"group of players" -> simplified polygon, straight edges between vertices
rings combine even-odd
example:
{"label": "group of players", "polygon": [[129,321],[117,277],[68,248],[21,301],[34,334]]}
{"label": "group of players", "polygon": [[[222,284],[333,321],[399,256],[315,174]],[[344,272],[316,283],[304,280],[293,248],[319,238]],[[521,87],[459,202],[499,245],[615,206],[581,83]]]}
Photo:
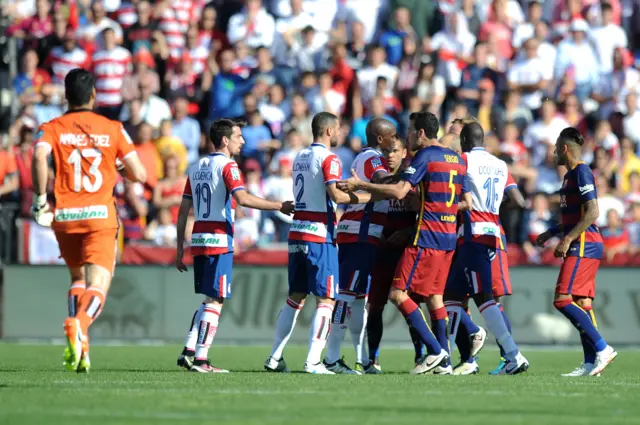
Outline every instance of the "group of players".
{"label": "group of players", "polygon": [[[466,306],[472,297],[501,350],[501,363],[492,374],[519,374],[530,367],[512,338],[509,321],[498,300],[511,293],[504,239],[498,213],[504,198],[522,207],[523,198],[509,174],[506,163],[483,149],[483,128],[472,118],[454,122],[446,135],[438,141],[439,121],[431,112],[412,113],[407,141],[398,138],[392,122],[376,118],[367,125],[367,147],[355,158],[349,179],[342,180],[342,166],[332,150],[340,136],[339,118],[323,111],[312,118],[313,143],[297,155],[293,164],[294,201],[273,202],[248,194],[234,156],[239,154],[244,143],[239,123],[224,118],[213,123],[209,134],[214,152],[190,167],[178,219],[177,269],[184,272],[183,251],[187,219],[192,209],[195,220],[191,239],[195,292],[206,297],[195,313],[178,365],[199,373],[227,373],[209,363],[208,352],[216,333],[223,304],[232,295],[233,227],[235,205],[294,215],[289,237],[289,295],[277,318],[273,348],[263,367],[270,372],[288,372],[283,353],[308,294],[314,294],[316,303],[304,372],[319,374],[380,374],[379,350],[382,333],[382,312],[388,299],[405,316],[416,351],[414,374],[432,373],[465,375],[479,372],[475,358],[485,343],[487,332],[472,321]],[[76,68],[64,80],[69,112],[42,126],[37,136],[33,165],[34,185],[33,217],[41,225],[52,226],[72,279],[64,328],[68,343],[64,353],[65,367],[84,373],[90,369],[88,329],[103,309],[114,269],[118,223],[112,196],[118,170],[131,180],[144,182],[147,175],[122,125],[92,113],[96,85],[90,72]],[[579,158],[584,139],[575,128],[565,128],[556,141],[556,161],[568,168],[561,190],[561,224],[540,235],[537,242],[542,247],[552,236],[561,236],[554,254],[564,259],[556,285],[554,305],[579,330],[585,356],[582,365],[564,376],[597,376],[618,355],[599,333],[592,308],[596,275],[602,253],[602,239],[594,223],[598,215],[597,196],[592,172]],[[356,367],[350,369],[339,353],[348,327],[356,352]],[[55,171],[55,211],[48,206],[46,188],[49,155],[53,156]],[[454,369],[451,364],[451,345],[457,344],[462,360]],[[349,205],[338,223],[336,219],[337,204]],[[419,304],[425,303],[430,315],[429,325]]]}

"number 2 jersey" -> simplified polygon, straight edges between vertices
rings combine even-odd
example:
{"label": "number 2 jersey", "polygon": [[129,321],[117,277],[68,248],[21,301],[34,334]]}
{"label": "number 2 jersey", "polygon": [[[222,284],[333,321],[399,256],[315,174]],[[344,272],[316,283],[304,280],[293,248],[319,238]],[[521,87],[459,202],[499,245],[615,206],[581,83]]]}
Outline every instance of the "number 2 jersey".
{"label": "number 2 jersey", "polygon": [[104,229],[118,229],[118,223],[114,193],[117,177],[116,160],[122,160],[129,155],[136,154],[131,140],[120,122],[113,121],[87,110],[68,111],[62,116],[42,125],[36,136],[36,147],[45,146],[53,157],[56,174],[54,186],[55,203],[54,220],[52,227],[55,231],[67,233],[84,233]]}
{"label": "number 2 jersey", "polygon": [[[389,207],[389,202],[385,200],[376,202],[370,202],[366,204],[353,204],[347,205],[345,213],[341,217],[338,227],[338,243],[367,243],[378,244],[387,220],[387,215]],[[388,172],[386,161],[382,155],[378,150],[371,148],[366,148],[355,157],[352,167],[360,179],[366,182],[370,182],[374,174],[380,171]]]}
{"label": "number 2 jersey", "polygon": [[412,246],[447,251],[452,251],[456,249],[457,216],[460,196],[468,191],[467,187],[466,166],[461,157],[450,149],[440,146],[430,146],[421,149],[417,152],[410,165],[404,172],[403,179],[409,182],[414,187],[419,186],[420,202],[416,232],[412,241]]}
{"label": "number 2 jersey", "polygon": [[195,220],[192,233],[191,248],[192,255],[216,255],[233,252],[233,243],[235,208],[234,192],[245,189],[243,178],[236,162],[222,153],[213,153],[189,167],[187,173],[188,177],[183,196],[192,199]]}
{"label": "number 2 jersey", "polygon": [[313,144],[299,152],[293,163],[293,175],[295,202],[295,211],[289,234],[289,241],[300,241],[336,244],[336,204],[330,199],[326,186],[339,181],[342,175],[342,168],[338,157],[325,146],[318,143]]}

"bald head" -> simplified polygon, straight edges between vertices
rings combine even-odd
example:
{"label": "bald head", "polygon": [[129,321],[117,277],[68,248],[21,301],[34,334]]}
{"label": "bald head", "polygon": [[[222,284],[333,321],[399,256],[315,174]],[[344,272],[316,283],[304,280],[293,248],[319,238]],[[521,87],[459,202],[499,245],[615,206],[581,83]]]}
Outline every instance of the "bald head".
{"label": "bald head", "polygon": [[460,138],[461,137],[454,133],[446,133],[438,142],[443,146],[448,148],[458,153],[462,152],[461,151]]}
{"label": "bald head", "polygon": [[462,130],[460,135],[461,147],[464,152],[469,152],[472,148],[477,147],[483,146],[484,142],[484,131],[481,125],[477,122],[473,122],[465,125]]}
{"label": "bald head", "polygon": [[368,123],[366,127],[366,131],[367,145],[371,147],[375,148],[381,143],[383,139],[395,137],[396,133],[396,128],[393,123],[383,118],[374,118]]}

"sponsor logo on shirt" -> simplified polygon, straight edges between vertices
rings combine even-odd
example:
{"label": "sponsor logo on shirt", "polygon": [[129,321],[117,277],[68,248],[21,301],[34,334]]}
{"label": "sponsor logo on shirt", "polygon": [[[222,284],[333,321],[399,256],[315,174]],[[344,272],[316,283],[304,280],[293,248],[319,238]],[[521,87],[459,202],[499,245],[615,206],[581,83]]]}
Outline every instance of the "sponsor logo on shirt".
{"label": "sponsor logo on shirt", "polygon": [[452,215],[441,215],[440,219],[442,222],[455,223],[456,221],[456,216],[451,214]]}
{"label": "sponsor logo on shirt", "polygon": [[296,231],[306,231],[317,232],[319,228],[317,227],[319,226],[311,224],[293,223],[291,226],[291,230]]}
{"label": "sponsor logo on shirt", "polygon": [[373,158],[371,162],[372,166],[374,169],[380,167],[382,167],[382,163],[380,159],[380,158],[375,157],[377,158]]}
{"label": "sponsor logo on shirt", "polygon": [[219,245],[220,241],[220,239],[216,237],[192,237],[192,245],[202,246],[203,245]]}
{"label": "sponsor logo on shirt", "polygon": [[587,185],[579,187],[579,192],[580,190],[581,195],[591,192],[594,190],[594,185],[592,184],[587,184]]}
{"label": "sponsor logo on shirt", "polygon": [[416,171],[416,169],[412,167],[408,167],[405,171],[405,174],[409,174],[410,175],[415,173]]}
{"label": "sponsor logo on shirt", "polygon": [[55,214],[55,222],[65,222],[94,219],[104,219],[108,218],[108,210],[106,205],[95,205],[81,208],[74,208],[56,209]]}
{"label": "sponsor logo on shirt", "polygon": [[459,157],[456,155],[444,155],[444,158],[447,163],[453,163],[458,164],[459,162]]}
{"label": "sponsor logo on shirt", "polygon": [[308,254],[309,247],[306,245],[296,244],[294,245],[289,245],[288,248],[288,252],[291,253],[301,253]]}

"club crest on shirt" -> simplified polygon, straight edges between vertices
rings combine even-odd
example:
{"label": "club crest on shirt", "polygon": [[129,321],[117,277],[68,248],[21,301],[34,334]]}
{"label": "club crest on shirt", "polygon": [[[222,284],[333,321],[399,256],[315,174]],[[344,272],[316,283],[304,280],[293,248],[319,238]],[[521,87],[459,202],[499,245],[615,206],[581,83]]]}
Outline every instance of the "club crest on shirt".
{"label": "club crest on shirt", "polygon": [[240,180],[240,175],[239,171],[236,167],[232,167],[231,170],[232,179],[236,181],[239,180]]}

